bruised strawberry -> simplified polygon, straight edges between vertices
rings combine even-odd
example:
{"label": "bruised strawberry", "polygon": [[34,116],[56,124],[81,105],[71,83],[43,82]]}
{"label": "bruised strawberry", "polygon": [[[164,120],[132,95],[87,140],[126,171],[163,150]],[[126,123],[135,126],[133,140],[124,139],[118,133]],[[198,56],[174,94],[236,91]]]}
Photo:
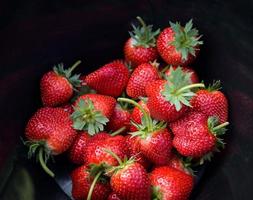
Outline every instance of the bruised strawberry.
{"label": "bruised strawberry", "polygon": [[28,156],[31,157],[34,153],[39,161],[41,165],[46,172],[53,177],[55,175],[47,168],[46,163],[48,159],[51,155],[57,155],[62,153],[66,151],[70,146],[73,142],[77,135],[76,131],[72,127],[72,122],[70,119],[70,115],[61,108],[52,108],[44,107],[46,108],[41,108],[32,116],[28,122],[27,127],[26,125],[25,135],[28,140],[24,143],[29,146],[29,152]]}
{"label": "bruised strawberry", "polygon": [[175,69],[171,68],[170,76],[167,76],[167,80],[158,80],[151,83],[146,87],[146,92],[148,97],[147,106],[149,110],[152,117],[158,120],[162,120],[167,122],[171,122],[176,120],[183,116],[191,105],[190,105],[189,101],[195,94],[191,89],[198,87],[204,87],[204,84],[200,83],[191,84],[190,77],[190,73],[184,73],[181,67]]}
{"label": "bruised strawberry", "polygon": [[[75,200],[82,200],[87,199],[89,191],[93,181],[94,177],[92,177],[88,170],[88,168],[84,165],[80,167],[79,167],[76,169],[71,173],[72,185],[72,195]],[[107,197],[110,193],[111,192],[109,183],[107,182],[98,181],[95,185],[93,190],[91,198],[94,199],[99,200],[103,200],[107,198]]]}
{"label": "bruised strawberry", "polygon": [[160,79],[159,73],[157,68],[159,64],[155,62],[153,63],[144,63],[138,66],[132,73],[127,85],[126,91],[128,96],[132,97],[133,98],[145,97],[146,96],[145,87],[147,84],[155,80]]}
{"label": "bruised strawberry", "polygon": [[156,168],[151,172],[150,176],[151,184],[153,188],[153,193],[154,199],[165,200],[186,200],[188,199],[193,188],[194,181],[192,176],[178,170],[171,167],[163,166],[165,167],[160,167]]}
{"label": "bruised strawberry", "polygon": [[110,120],[107,125],[107,130],[111,131],[115,131],[121,129],[119,128],[125,127],[125,131],[121,133],[124,133],[128,131],[130,126],[130,117],[131,115],[129,111],[125,109],[124,109],[118,104],[117,104],[111,117],[110,116]]}
{"label": "bruised strawberry", "polygon": [[177,66],[182,65],[180,66],[185,66],[192,62],[194,60],[196,55],[199,51],[199,46],[203,44],[203,42],[199,40],[201,36],[198,35],[198,30],[194,28],[192,28],[193,24],[191,19],[183,28],[177,21],[175,24],[170,22],[170,27],[165,28],[160,34],[158,37],[157,42],[157,48],[160,55],[166,63],[172,65]]}
{"label": "bruised strawberry", "polygon": [[131,63],[131,66],[135,67],[143,63],[147,63],[156,59],[157,59],[158,55],[156,48],[156,37],[159,33],[160,31],[159,29],[155,31],[152,30],[152,25],[147,26],[143,20],[139,17],[137,17],[141,25],[141,27],[135,27],[133,24],[133,30],[134,31],[130,32],[129,31],[131,38],[129,38],[125,44],[124,48],[124,52],[125,58],[127,61]]}
{"label": "bruised strawberry", "polygon": [[206,89],[202,89],[196,92],[196,94],[191,100],[191,104],[193,108],[193,110],[201,112],[208,116],[214,116],[218,117],[220,123],[225,123],[228,119],[228,102],[226,97],[220,90],[219,92],[220,86],[220,82],[218,81],[211,86],[210,86]]}
{"label": "bruised strawberry", "polygon": [[74,122],[73,127],[77,130],[81,130],[88,131],[89,134],[92,135],[104,130],[104,126],[106,125],[114,110],[116,104],[116,100],[113,97],[96,94],[86,94],[81,96],[75,101],[75,104],[74,111],[71,116],[71,117]]}
{"label": "bruised strawberry", "polygon": [[76,138],[70,149],[69,154],[69,158],[72,163],[79,164],[83,164],[85,163],[84,156],[85,155],[88,142],[89,142],[90,136],[87,132],[81,132]]}
{"label": "bruised strawberry", "polygon": [[40,88],[42,101],[43,105],[49,107],[53,107],[61,105],[67,103],[73,95],[74,86],[75,87],[80,87],[82,82],[78,79],[80,75],[77,75],[71,76],[72,71],[81,63],[81,61],[77,61],[72,67],[66,70],[63,68],[63,64],[59,64],[58,66],[53,68],[53,71],[49,71],[48,73],[44,74],[40,82]]}
{"label": "bruised strawberry", "polygon": [[85,83],[90,87],[95,90],[100,94],[116,97],[120,96],[125,88],[127,84],[129,77],[129,71],[126,65],[120,60],[116,60],[114,61],[109,63],[103,66],[97,70],[91,73],[85,77]]}
{"label": "bruised strawberry", "polygon": [[209,117],[209,118],[205,115],[201,113],[195,112],[190,112],[184,117],[170,124],[170,126],[175,136],[173,140],[173,145],[181,155],[190,157],[195,158],[201,158],[201,162],[207,159],[210,160],[213,151],[217,151],[219,147],[224,147],[223,141],[218,137],[224,135],[226,130],[224,127],[228,125],[228,121],[220,125],[216,117]]}

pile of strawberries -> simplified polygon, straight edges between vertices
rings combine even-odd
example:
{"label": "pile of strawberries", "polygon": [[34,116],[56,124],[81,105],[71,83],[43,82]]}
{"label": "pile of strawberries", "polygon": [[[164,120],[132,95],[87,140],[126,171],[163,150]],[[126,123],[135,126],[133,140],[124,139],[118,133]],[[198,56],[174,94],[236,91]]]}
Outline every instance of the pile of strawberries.
{"label": "pile of strawberries", "polygon": [[172,23],[162,31],[158,30],[153,31],[152,25],[146,25],[141,18],[137,17],[141,26],[134,26],[129,38],[126,42],[124,48],[125,60],[115,60],[84,76],[77,75],[71,76],[72,71],[79,65],[80,61],[76,62],[71,68],[65,70],[61,63],[43,76],[40,83],[41,97],[43,105],[30,119],[26,127],[25,135],[27,140],[24,144],[29,147],[29,157],[36,156],[42,167],[53,178],[54,174],[46,165],[49,158],[66,152],[68,160],[78,166],[71,174],[72,182],[72,197],[77,200],[114,200],[187,200],[194,186],[194,171],[189,167],[195,167],[211,159],[213,153],[224,147],[224,143],[221,137],[226,131],[228,112],[228,106],[227,99],[221,91],[219,82],[215,82],[211,85],[207,86],[200,82],[195,71],[188,67],[199,53],[202,42],[197,29],[193,28],[191,19],[184,27],[177,23]]}

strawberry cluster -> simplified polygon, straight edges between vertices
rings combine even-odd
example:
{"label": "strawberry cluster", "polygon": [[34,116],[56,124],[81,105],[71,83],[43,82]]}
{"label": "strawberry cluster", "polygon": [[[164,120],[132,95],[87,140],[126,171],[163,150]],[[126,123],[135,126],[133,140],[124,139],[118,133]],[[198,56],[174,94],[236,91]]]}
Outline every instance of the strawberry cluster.
{"label": "strawberry cluster", "polygon": [[54,174],[46,165],[48,159],[52,156],[67,152],[69,161],[77,165],[71,174],[72,184],[72,195],[75,200],[93,199],[98,200],[148,200],[152,199],[161,200],[187,200],[194,186],[194,177],[192,167],[198,166],[211,159],[213,153],[224,147],[224,143],[221,137],[226,131],[228,112],[228,105],[226,97],[220,90],[219,81],[207,87],[199,79],[195,71],[187,66],[192,63],[200,51],[199,47],[203,43],[197,29],[192,27],[192,20],[183,27],[178,23],[172,23],[162,31],[158,30],[154,31],[152,25],[146,25],[141,18],[137,17],[141,26],[134,26],[129,38],[125,44],[124,49],[125,60],[115,60],[84,76],[77,75],[71,76],[72,71],[80,64],[80,60],[68,69],[64,69],[63,64],[57,65],[54,69],[43,76],[40,83],[41,95],[43,105],[31,118],[26,127],[25,135],[27,139],[25,143],[29,148],[29,157],[35,155],[44,170],[53,178]]}

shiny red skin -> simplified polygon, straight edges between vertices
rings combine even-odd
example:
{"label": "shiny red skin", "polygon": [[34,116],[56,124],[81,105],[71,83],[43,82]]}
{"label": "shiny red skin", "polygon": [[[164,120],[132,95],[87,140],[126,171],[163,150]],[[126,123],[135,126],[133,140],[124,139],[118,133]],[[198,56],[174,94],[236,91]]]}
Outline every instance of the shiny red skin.
{"label": "shiny red skin", "polygon": [[134,157],[136,162],[140,163],[145,169],[150,169],[148,168],[152,165],[151,164],[148,160],[142,153],[140,149],[140,138],[138,137],[132,137],[131,135],[127,135],[126,138],[126,143],[128,147],[129,151],[129,157]]}
{"label": "shiny red skin", "polygon": [[129,129],[130,125],[130,121],[131,115],[129,111],[127,110],[122,109],[120,105],[117,104],[111,117],[110,116],[110,121],[108,122],[107,127],[106,127],[108,131],[113,131],[113,132],[125,126],[127,128],[120,134],[126,133]]}
{"label": "shiny red skin", "polygon": [[177,111],[175,107],[175,106],[165,99],[165,98],[162,94],[162,92],[167,81],[163,80],[159,80],[151,83],[146,87],[146,92],[148,96],[147,106],[149,110],[152,117],[158,120],[169,122],[169,123],[174,121],[178,119],[184,115],[187,111],[188,107],[182,104],[181,110]]}
{"label": "shiny red skin", "polygon": [[[185,66],[191,63],[195,58],[195,57],[190,54],[189,54],[187,59],[185,60],[182,59],[182,54],[176,50],[175,46],[170,44],[170,43],[174,41],[175,37],[174,36],[175,34],[172,28],[171,27],[167,27],[162,31],[158,37],[157,42],[157,49],[160,55],[164,61],[168,64],[175,66]],[[196,47],[195,50],[195,54],[198,54],[198,47]]]}
{"label": "shiny red skin", "polygon": [[46,147],[50,149],[53,155],[61,154],[67,150],[71,145],[77,136],[77,132],[72,128],[72,122],[70,118],[70,115],[61,108],[53,108],[46,107],[38,109],[35,113],[30,119],[27,124],[26,128],[25,133],[26,138],[31,141],[46,141]]}
{"label": "shiny red skin", "polygon": [[[190,79],[192,84],[197,83],[199,83],[199,79],[197,74],[192,68],[186,67],[182,67],[183,72],[187,73],[191,73]],[[168,69],[165,73],[166,76],[170,76],[170,69]],[[177,67],[173,66],[174,71]]]}
{"label": "shiny red skin", "polygon": [[90,100],[92,101],[96,110],[101,112],[105,117],[110,118],[110,117],[112,114],[116,105],[116,101],[113,97],[97,94],[86,94],[81,96],[75,101],[74,105],[76,106],[80,100],[80,99],[85,100],[89,99]]}
{"label": "shiny red skin", "polygon": [[167,164],[171,156],[172,142],[171,134],[169,130],[165,128],[161,129],[149,134],[146,138],[141,138],[140,141],[140,150],[145,157],[154,164],[157,165],[163,165]]}
{"label": "shiny red skin", "polygon": [[153,61],[158,58],[158,53],[155,47],[151,47],[147,48],[140,46],[137,47],[133,45],[133,39],[131,38],[129,38],[125,44],[124,49],[125,60],[129,62],[130,62],[132,67],[135,67],[143,63],[147,63],[151,61]]}
{"label": "shiny red skin", "polygon": [[74,110],[71,104],[66,104],[60,107],[62,108],[67,112],[70,114],[71,114],[75,111]]}
{"label": "shiny red skin", "polygon": [[116,97],[120,96],[124,90],[127,84],[129,77],[129,71],[126,65],[120,60],[116,60],[114,61],[109,63],[103,66],[97,70],[91,73],[85,77],[85,81],[87,84],[89,86],[100,94]]}
{"label": "shiny red skin", "polygon": [[115,173],[112,175],[110,183],[111,185],[112,190],[118,195],[120,199],[129,200],[150,200],[151,198],[151,192],[150,181],[147,173],[143,166],[138,163],[134,162],[134,163],[129,164],[122,169],[120,169]]}
{"label": "shiny red skin", "polygon": [[[134,108],[131,115],[131,120],[136,123],[139,124],[141,124],[141,121],[143,114],[139,109],[140,108],[135,107]],[[150,113],[148,108],[146,104],[143,100],[141,100],[137,103],[139,103],[147,113]],[[137,128],[135,126],[131,125],[130,126],[130,132],[138,131],[137,130]]]}
{"label": "shiny red skin", "polygon": [[165,165],[173,168],[174,168],[187,174],[191,175],[191,173],[186,169],[188,168],[185,168],[183,163],[182,160],[175,155],[172,155],[172,156],[167,165]]}
{"label": "shiny red skin", "polygon": [[107,199],[108,200],[121,200],[117,195],[115,192],[112,192]]}
{"label": "shiny red skin", "polygon": [[222,92],[218,91],[199,90],[196,94],[191,100],[191,102],[190,102],[193,107],[193,110],[201,112],[208,116],[216,116],[219,118],[219,122],[222,123],[226,122],[228,119],[228,102],[226,97]]}
{"label": "shiny red skin", "polygon": [[189,175],[185,173],[171,167],[163,166],[164,167],[159,167],[154,169],[150,174],[151,185],[154,187],[158,187],[160,192],[162,196],[162,200],[188,200],[188,199],[193,188],[194,181],[192,176]]}
{"label": "shiny red skin", "polygon": [[196,158],[200,158],[204,156],[206,154],[213,151],[215,147],[216,141],[216,137],[212,134],[208,128],[208,124],[207,123],[208,117],[205,115],[201,113],[195,112],[191,112],[187,114],[187,115],[180,119],[170,124],[170,127],[175,136],[173,140],[173,145],[181,155]]}
{"label": "shiny red skin", "polygon": [[143,63],[136,68],[131,75],[126,88],[127,95],[133,98],[144,97],[146,96],[145,88],[147,84],[155,80],[160,79],[160,76],[158,71],[156,67],[149,63]]}
{"label": "shiny red skin", "polygon": [[50,71],[43,75],[43,76],[40,82],[40,89],[42,102],[45,107],[53,107],[61,105],[66,103],[69,101],[73,94],[73,88],[72,86],[66,78],[57,74],[53,71]]}
{"label": "shiny red skin", "polygon": [[[83,200],[87,198],[89,190],[93,180],[91,179],[90,178],[89,172],[87,170],[89,169],[84,165],[82,166],[81,166],[72,171],[71,175],[72,183],[72,195],[75,200]],[[92,195],[91,199],[102,200],[103,200],[107,198],[111,191],[110,187],[109,182],[105,183],[102,183],[98,181],[95,186]]]}
{"label": "shiny red skin", "polygon": [[104,139],[96,140],[91,143],[88,144],[86,154],[85,160],[87,165],[92,164],[94,164],[99,165],[104,163],[110,166],[116,166],[118,165],[118,161],[108,153],[103,150],[106,149],[110,150],[120,157],[119,158],[123,160],[126,157],[128,157],[128,150],[125,139],[123,136],[117,135],[119,136],[109,137]]}
{"label": "shiny red skin", "polygon": [[88,142],[89,142],[90,136],[88,133],[89,132],[82,131],[84,132],[80,132],[73,143],[69,151],[69,159],[72,163],[79,164],[83,164],[85,163],[84,156],[86,154],[86,150]]}

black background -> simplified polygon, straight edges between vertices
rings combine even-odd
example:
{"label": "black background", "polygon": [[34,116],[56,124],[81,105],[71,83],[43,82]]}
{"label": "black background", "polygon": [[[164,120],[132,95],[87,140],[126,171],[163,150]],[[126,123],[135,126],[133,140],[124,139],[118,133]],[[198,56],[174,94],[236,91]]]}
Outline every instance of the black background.
{"label": "black background", "polygon": [[[41,105],[39,97],[39,80],[42,74],[50,69],[55,63],[63,62],[68,66],[80,58],[83,62],[77,71],[84,74],[114,59],[123,57],[122,47],[128,36],[131,22],[134,22],[137,15],[142,16],[148,23],[152,23],[157,27],[165,27],[169,21],[180,21],[185,24],[192,17],[195,25],[203,35],[204,44],[198,59],[193,65],[202,79],[209,81],[213,79],[220,79],[223,84],[223,90],[228,97],[230,106],[230,120],[231,124],[226,138],[227,147],[223,152],[216,156],[213,162],[208,166],[198,189],[194,192],[193,199],[200,200],[239,200],[252,199],[253,159],[253,65],[253,1],[248,0],[234,1],[221,1],[215,0],[205,1],[197,0],[193,1],[175,0],[164,1],[160,0],[126,1],[110,0],[106,1],[64,0],[32,0],[14,1],[0,1],[0,98],[1,111],[0,116],[0,166],[3,166],[19,139],[19,135],[23,134],[26,121],[37,108]],[[54,181],[48,177],[38,168],[29,162],[26,166],[32,177],[35,188],[35,199],[68,199]]]}

